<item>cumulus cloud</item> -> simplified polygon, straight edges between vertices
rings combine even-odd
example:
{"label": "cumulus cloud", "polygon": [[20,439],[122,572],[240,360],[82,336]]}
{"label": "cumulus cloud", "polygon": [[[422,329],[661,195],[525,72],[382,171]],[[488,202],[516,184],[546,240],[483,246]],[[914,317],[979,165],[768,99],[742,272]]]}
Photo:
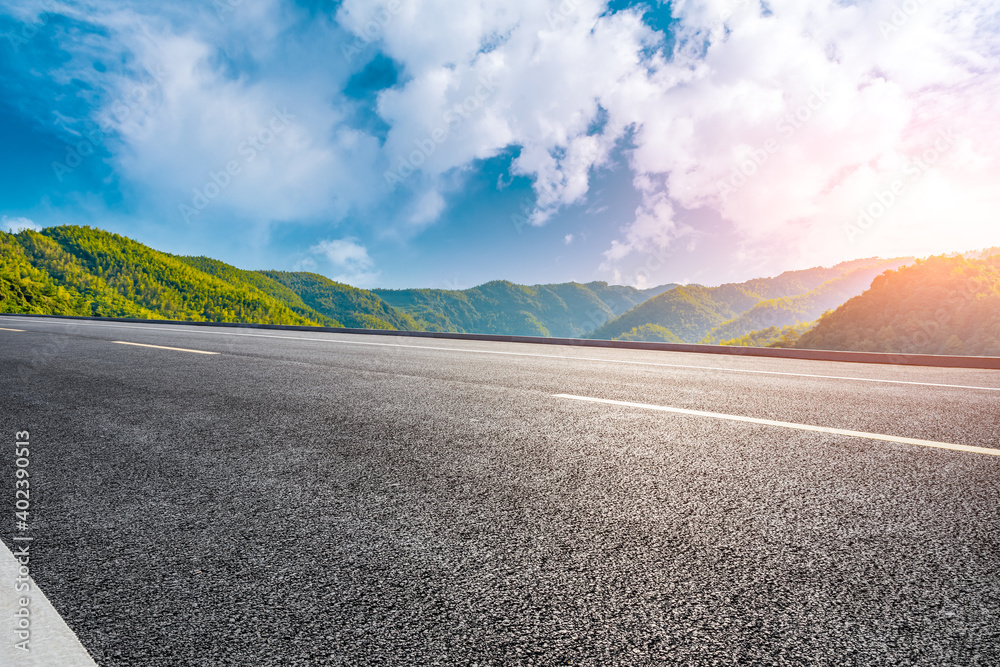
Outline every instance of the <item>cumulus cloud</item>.
{"label": "cumulus cloud", "polygon": [[[339,282],[361,287],[373,287],[380,275],[369,255],[366,247],[353,238],[340,239],[323,240],[311,248],[310,252],[314,258],[325,260],[333,269],[336,274],[332,279]],[[315,259],[307,257],[305,261],[316,267]]]}
{"label": "cumulus cloud", "polygon": [[[338,219],[355,207],[366,207],[380,197],[379,140],[352,123],[353,108],[342,92],[353,70],[338,48],[350,35],[330,20],[306,20],[300,7],[275,0],[215,4],[180,4],[166,8],[127,2],[95,2],[57,7],[73,24],[74,30],[62,30],[52,21],[52,35],[68,55],[50,74],[52,81],[69,80],[86,89],[88,104],[83,118],[68,118],[66,109],[58,111],[68,133],[97,138],[110,152],[109,160],[131,192],[138,192],[176,224],[205,224],[215,220],[237,217],[250,224],[321,217]],[[54,11],[50,3],[35,3],[37,11]]]}
{"label": "cumulus cloud", "polygon": [[[661,245],[674,231],[672,208],[711,209],[721,214],[749,244],[769,245],[772,256],[815,263],[861,254],[925,253],[947,241],[959,247],[985,244],[998,197],[988,184],[997,179],[997,134],[986,111],[1000,99],[994,34],[976,27],[997,24],[997,4],[990,2],[901,3],[877,1],[865,3],[771,1],[766,11],[760,2],[723,0],[715,3],[676,3],[677,46],[670,59],[659,64],[644,87],[623,92],[610,108],[637,127],[630,163],[645,201],[623,239],[608,251],[609,260]],[[880,215],[858,233],[851,229],[869,208]],[[906,186],[880,209],[878,198],[902,182]],[[945,219],[956,225],[957,238],[944,239]]]}
{"label": "cumulus cloud", "polygon": [[37,232],[41,231],[42,227],[31,220],[23,217],[9,217],[5,215],[0,220],[0,227],[6,232],[15,234],[25,230],[29,230]]}
{"label": "cumulus cloud", "polygon": [[[672,4],[672,35],[655,34],[633,9],[611,13],[604,2],[481,1],[461,5],[443,0],[417,0],[408,4],[380,33],[381,47],[406,68],[408,82],[381,94],[378,110],[390,127],[384,147],[394,174],[417,172],[432,179],[516,145],[521,150],[512,171],[532,178],[538,202],[531,221],[541,225],[562,208],[586,199],[593,177],[627,136],[632,147],[627,159],[644,202],[605,256],[605,269],[635,253],[657,252],[696,230],[698,215],[679,227],[676,211],[706,211],[729,222],[752,254],[754,245],[786,261],[825,262],[856,254],[920,252],[942,245],[942,220],[948,219],[954,245],[986,245],[996,204],[998,134],[990,111],[998,102],[997,42],[998,8],[993,0],[818,2],[741,0],[680,1]],[[345,26],[358,32],[364,18],[387,5],[376,0],[346,0],[339,15]],[[904,192],[870,225],[863,214],[899,181]],[[860,218],[866,228],[851,231]],[[941,137],[952,138],[944,151]]]}
{"label": "cumulus cloud", "polygon": [[[403,65],[409,78],[405,84],[381,93],[377,110],[390,126],[384,149],[390,167],[385,176],[390,183],[408,182],[415,171],[433,180],[451,171],[494,156],[510,146],[521,147],[512,172],[532,178],[538,202],[532,220],[541,225],[561,207],[582,201],[588,192],[593,169],[604,165],[627,129],[614,118],[599,127],[605,99],[644,76],[642,52],[663,40],[643,22],[638,11],[609,12],[606,3],[595,0],[486,0],[462,4],[441,0],[409,1],[380,35],[382,49]],[[395,3],[375,0],[346,0],[338,16],[345,25],[361,35],[365,17],[376,15]]]}

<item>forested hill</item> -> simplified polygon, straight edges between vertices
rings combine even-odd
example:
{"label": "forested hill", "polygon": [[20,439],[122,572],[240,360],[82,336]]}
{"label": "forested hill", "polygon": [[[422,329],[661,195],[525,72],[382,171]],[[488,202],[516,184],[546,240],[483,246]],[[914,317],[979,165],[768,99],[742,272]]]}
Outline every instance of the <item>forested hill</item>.
{"label": "forested hill", "polygon": [[275,271],[265,271],[262,275],[288,288],[300,297],[309,307],[326,315],[338,318],[346,327],[369,329],[391,329],[417,331],[424,330],[412,317],[386,303],[375,293],[341,284],[315,273],[295,273]]}
{"label": "forested hill", "polygon": [[236,268],[211,259],[178,257],[163,253],[121,236],[89,227],[50,227],[41,232],[25,231],[15,235],[0,232],[0,312],[133,318],[319,326],[354,326],[368,328],[418,328],[410,318],[381,301],[375,294],[306,274],[281,274],[310,276],[295,281]]}
{"label": "forested hill", "polygon": [[0,232],[0,312],[338,327],[436,331],[748,345],[776,345],[820,349],[1000,356],[1000,252],[988,251],[930,258],[911,265],[913,258],[861,260],[718,287],[664,285],[649,291],[597,282],[525,286],[499,280],[466,290],[365,290],[341,284],[314,273],[243,270],[207,257],[180,257],[160,252],[125,237],[88,227],[63,226],[11,234]]}
{"label": "forested hill", "polygon": [[615,339],[642,329],[646,325],[655,325],[668,331],[687,343],[717,342],[735,338],[766,327],[792,325],[816,319],[824,311],[863,291],[877,274],[914,260],[910,257],[890,260],[866,259],[842,263],[833,267],[787,272],[773,278],[756,279],[742,283],[727,284],[717,287],[683,286],[656,296],[602,326],[587,337],[598,339]]}
{"label": "forested hill", "polygon": [[670,285],[644,290],[598,282],[584,284],[572,283],[526,286],[504,281],[496,281],[465,290],[416,289],[402,290],[375,290],[376,294],[393,306],[413,316],[422,327],[430,331],[536,336],[579,337],[652,297],[677,286]]}
{"label": "forested hill", "polygon": [[962,256],[930,258],[885,274],[875,279],[870,289],[821,318],[816,327],[802,336],[795,345],[800,348],[908,353],[1000,356],[1000,253],[984,259],[968,259]]}
{"label": "forested hill", "polygon": [[64,226],[14,234],[0,233],[0,312],[297,325],[377,329],[422,330],[537,335],[579,336],[674,285],[667,285],[645,291],[603,283],[546,285],[530,287],[497,281],[464,291],[429,290],[369,291],[338,283],[317,274],[242,270],[208,257],[180,257],[160,252],[125,237],[93,228]]}

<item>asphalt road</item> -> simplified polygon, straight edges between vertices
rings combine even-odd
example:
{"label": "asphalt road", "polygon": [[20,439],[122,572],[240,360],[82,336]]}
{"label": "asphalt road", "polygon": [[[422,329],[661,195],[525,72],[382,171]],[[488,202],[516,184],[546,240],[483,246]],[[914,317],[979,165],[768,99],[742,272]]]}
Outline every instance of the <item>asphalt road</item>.
{"label": "asphalt road", "polygon": [[[14,433],[31,430],[33,577],[100,665],[370,665],[849,664],[998,665],[1000,656],[1000,456],[557,397],[570,395],[1000,450],[1000,372],[420,339],[1,318],[0,343],[0,435],[4,433],[0,531],[12,548]],[[208,355],[121,342],[218,353]]]}

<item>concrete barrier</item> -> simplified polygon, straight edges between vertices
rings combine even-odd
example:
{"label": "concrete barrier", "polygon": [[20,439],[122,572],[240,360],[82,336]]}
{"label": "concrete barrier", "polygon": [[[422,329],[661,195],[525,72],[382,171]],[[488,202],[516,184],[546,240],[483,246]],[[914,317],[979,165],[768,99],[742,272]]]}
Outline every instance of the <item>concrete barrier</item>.
{"label": "concrete barrier", "polygon": [[348,334],[478,341],[662,351],[740,356],[764,357],[837,362],[1000,370],[1000,357],[978,357],[860,352],[775,348],[764,348],[710,345],[620,341],[502,335],[399,331],[243,323],[226,323],[75,316],[58,316],[27,314],[2,314],[6,316],[32,318],[101,321],[126,323],[218,327]]}

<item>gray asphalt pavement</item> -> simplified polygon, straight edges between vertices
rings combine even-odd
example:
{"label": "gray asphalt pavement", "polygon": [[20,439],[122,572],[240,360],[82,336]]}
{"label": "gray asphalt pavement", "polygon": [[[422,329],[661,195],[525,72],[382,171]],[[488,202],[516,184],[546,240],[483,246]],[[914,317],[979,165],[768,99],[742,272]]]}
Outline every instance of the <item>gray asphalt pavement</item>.
{"label": "gray asphalt pavement", "polygon": [[31,430],[33,577],[99,665],[455,665],[850,664],[998,665],[1000,655],[1000,457],[556,397],[565,394],[1000,450],[1000,372],[458,341],[1,318],[0,343],[0,432],[4,437],[1,537],[12,548],[14,433]]}

